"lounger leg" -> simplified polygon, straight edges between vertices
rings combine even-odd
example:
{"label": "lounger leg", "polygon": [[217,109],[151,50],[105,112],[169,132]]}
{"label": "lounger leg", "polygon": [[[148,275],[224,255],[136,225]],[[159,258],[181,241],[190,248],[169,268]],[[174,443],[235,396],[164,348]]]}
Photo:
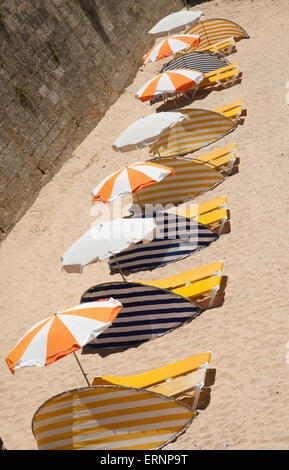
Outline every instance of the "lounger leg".
{"label": "lounger leg", "polygon": [[213,306],[216,295],[219,289],[219,286],[217,286],[213,288],[211,292],[212,293],[208,308],[211,308]]}
{"label": "lounger leg", "polygon": [[223,217],[221,223],[220,229],[219,229],[218,234],[219,236],[222,232],[226,221],[227,221],[227,217]]}
{"label": "lounger leg", "polygon": [[192,407],[192,411],[195,411],[199,400],[200,393],[202,389],[204,386],[204,382],[200,382],[195,388],[196,388],[196,393],[194,401]]}
{"label": "lounger leg", "polygon": [[239,75],[240,74],[236,74],[231,80],[228,80],[224,82],[217,80],[216,81],[217,84],[225,89],[230,87],[233,86]]}
{"label": "lounger leg", "polygon": [[229,163],[228,175],[231,175],[235,161],[236,161],[236,160],[235,156],[233,159],[232,157],[232,161],[231,159]]}

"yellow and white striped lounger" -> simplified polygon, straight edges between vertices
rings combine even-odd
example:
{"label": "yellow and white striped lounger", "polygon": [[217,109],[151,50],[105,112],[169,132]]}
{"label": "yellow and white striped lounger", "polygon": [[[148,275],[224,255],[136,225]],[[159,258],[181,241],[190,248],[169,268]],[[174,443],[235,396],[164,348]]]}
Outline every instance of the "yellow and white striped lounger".
{"label": "yellow and white striped lounger", "polygon": [[243,112],[243,100],[240,100],[212,111],[194,108],[190,109],[187,108],[175,110],[187,116],[186,119],[167,130],[161,133],[157,142],[149,146],[150,153],[154,157],[164,157],[182,155],[193,152],[222,138],[234,130],[237,126],[239,117]]}
{"label": "yellow and white striped lounger", "polygon": [[81,388],[65,392],[53,397],[40,406],[32,418],[32,430],[40,450],[133,450],[160,449],[184,432],[190,424],[196,413],[187,406],[173,398],[144,389],[118,386],[100,386]]}

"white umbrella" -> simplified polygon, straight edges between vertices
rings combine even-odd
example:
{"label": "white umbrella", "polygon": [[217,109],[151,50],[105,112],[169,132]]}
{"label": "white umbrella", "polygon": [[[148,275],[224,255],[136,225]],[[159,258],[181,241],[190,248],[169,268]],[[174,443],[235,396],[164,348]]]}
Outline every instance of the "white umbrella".
{"label": "white umbrella", "polygon": [[139,149],[154,143],[158,140],[160,133],[168,129],[177,123],[185,119],[184,114],[177,112],[162,112],[145,116],[131,124],[116,140],[111,147],[116,151],[125,152],[136,149]]}
{"label": "white umbrella", "polygon": [[180,31],[187,26],[193,26],[199,22],[203,17],[203,11],[180,11],[169,15],[165,17],[161,20],[150,30],[147,32],[150,34],[156,35],[172,33]]}
{"label": "white umbrella", "polygon": [[115,219],[101,224],[92,228],[84,234],[63,254],[62,259],[63,269],[68,272],[82,272],[83,267],[94,262],[103,260],[133,245],[142,240],[149,241],[153,239],[156,226],[153,218],[145,218],[131,217],[133,218]]}

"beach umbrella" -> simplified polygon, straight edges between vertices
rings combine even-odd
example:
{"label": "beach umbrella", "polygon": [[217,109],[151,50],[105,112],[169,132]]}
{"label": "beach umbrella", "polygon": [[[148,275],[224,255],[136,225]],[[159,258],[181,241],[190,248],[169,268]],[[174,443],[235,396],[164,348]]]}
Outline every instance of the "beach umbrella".
{"label": "beach umbrella", "polygon": [[170,33],[174,33],[180,31],[186,27],[191,27],[197,24],[203,17],[203,11],[178,11],[180,12],[173,13],[167,16],[162,19],[152,28],[148,32],[149,34],[156,35],[166,34]]}
{"label": "beach umbrella", "polygon": [[[132,218],[115,219],[103,223],[92,228],[83,235],[63,254],[62,259],[63,269],[68,272],[82,272],[84,266],[106,259],[112,255],[117,262],[116,254],[126,248],[131,247],[138,242],[150,240],[153,238],[156,227],[155,221],[151,218],[132,217]],[[124,277],[120,269],[121,274],[124,280]]]}
{"label": "beach umbrella", "polygon": [[194,52],[187,53],[173,59],[162,67],[161,72],[165,72],[169,70],[179,69],[183,69],[196,70],[205,74],[227,66],[231,63],[224,58],[219,58],[215,55],[211,53],[207,52],[202,52],[192,51]]}
{"label": "beach umbrella", "polygon": [[145,55],[143,56],[142,60],[144,64],[151,62],[155,62],[162,59],[166,57],[177,53],[188,48],[196,48],[198,45],[200,40],[198,35],[189,34],[185,34],[181,35],[177,35],[169,37],[161,41],[155,46]]}
{"label": "beach umbrella", "polygon": [[[215,54],[208,52],[200,52],[195,51],[191,52],[188,52],[178,57],[176,57],[163,66],[160,73],[166,72],[170,70],[179,69],[196,70],[204,74],[211,72],[230,65],[229,61],[224,58],[218,58]],[[159,96],[155,96],[150,102],[151,105],[158,101]]]}
{"label": "beach umbrella", "polygon": [[185,116],[179,112],[161,112],[145,116],[131,124],[116,140],[111,147],[116,151],[125,152],[137,149],[140,149],[157,141],[160,133],[168,129],[177,123],[185,119]]}
{"label": "beach umbrella", "polygon": [[236,129],[237,125],[236,121],[218,112],[197,108],[185,108],[180,111],[186,115],[186,119],[167,130],[161,133],[157,142],[148,149],[154,157],[170,157],[183,155],[194,152],[222,138],[229,133]]}
{"label": "beach umbrella", "polygon": [[202,73],[197,71],[182,69],[175,69],[170,71],[164,72],[151,79],[136,93],[135,97],[140,100],[144,102],[145,101],[151,100],[154,96],[159,95],[176,94],[192,88],[200,84],[204,77]]}
{"label": "beach umbrella", "polygon": [[146,162],[140,162],[129,165],[127,165],[106,178],[100,183],[96,187],[92,192],[91,196],[93,201],[101,201],[105,203],[118,199],[127,194],[134,193],[153,184],[157,183],[164,179],[167,175],[171,174],[174,175],[174,169],[158,164]]}
{"label": "beach umbrella", "polygon": [[188,34],[198,35],[200,39],[197,46],[197,50],[205,50],[209,48],[213,45],[221,41],[227,40],[233,37],[235,40],[239,40],[243,38],[250,38],[249,34],[238,24],[230,20],[225,19],[221,18],[213,18],[211,19],[203,20],[188,30],[187,33]]}
{"label": "beach umbrella", "polygon": [[102,332],[111,325],[122,307],[122,304],[117,300],[110,298],[111,299],[100,300],[86,304],[71,306],[53,313],[33,326],[18,342],[14,348],[6,358],[7,365],[14,375],[16,369],[23,367],[36,366],[46,366],[62,358],[71,353],[73,353],[88,384],[90,385],[78,359],[74,352],[93,340]]}

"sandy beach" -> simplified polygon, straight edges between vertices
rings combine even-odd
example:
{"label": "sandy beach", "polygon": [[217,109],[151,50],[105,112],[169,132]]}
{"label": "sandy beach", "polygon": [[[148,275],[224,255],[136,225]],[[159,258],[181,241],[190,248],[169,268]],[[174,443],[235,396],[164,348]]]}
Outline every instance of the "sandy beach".
{"label": "sandy beach", "polygon": [[[198,415],[186,432],[165,449],[289,449],[288,387],[289,383],[289,330],[287,293],[289,288],[288,232],[289,228],[288,149],[289,97],[286,103],[286,85],[289,81],[289,43],[288,2],[267,0],[214,0],[194,7],[203,10],[207,18],[222,17],[238,22],[251,36],[237,43],[237,52],[227,57],[230,62],[240,62],[242,81],[230,88],[212,92],[202,99],[197,98],[189,107],[213,109],[244,98],[247,114],[243,125],[220,141],[195,153],[195,157],[236,142],[240,161],[238,173],[228,178],[219,186],[195,199],[199,203],[223,195],[227,197],[231,220],[231,233],[222,235],[215,243],[185,259],[150,272],[142,272],[127,279],[154,280],[221,260],[225,262],[223,274],[228,277],[223,306],[206,311],[190,323],[155,340],[132,349],[102,357],[97,354],[78,354],[90,381],[96,375],[125,375],[142,372],[205,351],[213,351],[209,369],[215,369],[215,380],[211,387],[210,403]],[[123,130],[136,120],[155,111],[159,105],[150,106],[135,99],[134,94],[147,80],[155,75],[168,59],[139,69],[134,81],[106,113],[100,122],[53,179],[41,191],[36,201],[2,244],[0,251],[1,275],[1,380],[0,407],[1,437],[8,450],[36,450],[37,446],[31,430],[31,421],[34,413],[44,401],[63,391],[86,385],[72,354],[44,368],[21,368],[12,376],[4,360],[18,340],[31,326],[55,310],[78,303],[83,292],[97,283],[121,280],[120,275],[110,276],[107,260],[88,266],[79,274],[69,274],[61,270],[61,256],[70,245],[91,226],[94,220],[91,214],[90,191],[106,176],[124,164],[150,159],[148,149],[116,154],[111,145]]]}

